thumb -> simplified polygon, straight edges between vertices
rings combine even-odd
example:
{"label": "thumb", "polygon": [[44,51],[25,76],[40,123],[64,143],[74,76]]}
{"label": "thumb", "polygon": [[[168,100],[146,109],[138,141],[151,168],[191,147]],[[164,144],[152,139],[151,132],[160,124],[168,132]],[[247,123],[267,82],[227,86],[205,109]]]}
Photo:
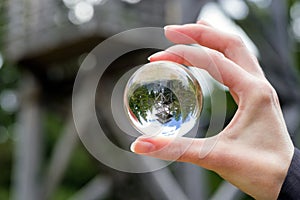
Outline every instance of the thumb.
{"label": "thumb", "polygon": [[213,148],[216,142],[217,142],[217,138],[214,137],[210,138],[199,138],[173,137],[159,136],[151,137],[147,137],[141,136],[134,141],[131,146],[131,150],[136,153],[153,157],[165,160],[174,161],[190,162],[196,164],[201,165],[201,161],[208,155]]}

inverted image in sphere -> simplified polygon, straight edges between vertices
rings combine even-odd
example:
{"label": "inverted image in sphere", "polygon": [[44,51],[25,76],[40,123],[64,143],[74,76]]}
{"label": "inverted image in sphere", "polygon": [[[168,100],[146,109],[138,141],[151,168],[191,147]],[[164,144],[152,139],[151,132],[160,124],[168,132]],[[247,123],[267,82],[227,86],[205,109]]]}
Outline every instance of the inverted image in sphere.
{"label": "inverted image in sphere", "polygon": [[174,135],[183,135],[189,132],[195,125],[199,118],[202,107],[202,91],[198,82],[191,72],[186,67],[173,62],[165,61],[159,61],[146,64],[141,67],[132,75],[127,84],[124,93],[124,108],[130,121],[134,128],[144,135],[152,136],[157,135],[163,135],[167,136]]}

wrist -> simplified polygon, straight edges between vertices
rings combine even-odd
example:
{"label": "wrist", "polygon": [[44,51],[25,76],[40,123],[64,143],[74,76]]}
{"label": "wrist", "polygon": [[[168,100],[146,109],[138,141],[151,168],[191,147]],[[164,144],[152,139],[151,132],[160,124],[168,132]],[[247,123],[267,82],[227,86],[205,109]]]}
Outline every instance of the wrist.
{"label": "wrist", "polygon": [[[287,148],[288,150],[284,152],[280,153],[276,155],[277,157],[273,159],[270,159],[270,164],[265,170],[265,175],[267,175],[262,177],[266,181],[262,181],[263,185],[259,186],[258,191],[262,191],[252,196],[256,199],[278,199],[278,197],[281,191],[283,185],[288,173],[289,168],[291,164],[294,152],[294,147],[292,148]],[[260,187],[264,188],[266,189],[260,189]]]}

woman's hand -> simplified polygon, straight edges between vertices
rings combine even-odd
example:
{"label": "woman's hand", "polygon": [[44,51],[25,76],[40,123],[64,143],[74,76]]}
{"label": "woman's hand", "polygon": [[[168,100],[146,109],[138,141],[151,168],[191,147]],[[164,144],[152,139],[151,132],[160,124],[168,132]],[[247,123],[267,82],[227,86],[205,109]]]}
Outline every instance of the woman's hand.
{"label": "woman's hand", "polygon": [[[214,137],[197,139],[180,137],[175,139],[171,137],[139,137],[132,145],[132,150],[136,153],[167,160],[175,160],[186,162],[190,162],[216,172],[225,179],[256,199],[276,199],[279,193],[292,159],[294,148],[286,128],[276,92],[267,80],[256,58],[248,50],[239,37],[222,32],[208,25],[204,21],[199,23],[177,26],[166,26],[165,31],[166,38],[177,44],[164,51],[155,54],[150,57],[151,62],[155,61],[166,60],[201,68],[209,72],[211,76],[228,87],[233,97],[238,105],[238,109],[233,119],[225,129]],[[202,46],[195,46],[187,45],[196,43]]]}

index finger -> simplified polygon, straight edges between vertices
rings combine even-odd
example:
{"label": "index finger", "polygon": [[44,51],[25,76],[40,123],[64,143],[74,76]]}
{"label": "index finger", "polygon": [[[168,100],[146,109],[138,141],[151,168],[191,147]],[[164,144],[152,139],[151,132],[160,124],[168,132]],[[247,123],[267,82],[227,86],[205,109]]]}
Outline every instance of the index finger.
{"label": "index finger", "polygon": [[165,27],[165,34],[167,38],[171,41],[175,43],[186,44],[197,43],[201,45],[218,51],[224,54],[228,58],[248,72],[260,78],[264,78],[264,74],[261,69],[256,58],[247,48],[241,39],[237,36],[231,34],[225,33],[212,27],[202,23],[203,24],[170,25]]}
{"label": "index finger", "polygon": [[190,66],[198,67],[207,71],[213,78],[227,86],[229,89],[241,97],[241,92],[249,88],[249,84],[251,83],[253,76],[241,68],[233,62],[225,57],[220,53],[217,52],[217,51],[206,48],[184,45],[177,45],[169,48],[164,51],[153,54],[149,59],[151,62],[156,61],[166,60],[171,61]]}

